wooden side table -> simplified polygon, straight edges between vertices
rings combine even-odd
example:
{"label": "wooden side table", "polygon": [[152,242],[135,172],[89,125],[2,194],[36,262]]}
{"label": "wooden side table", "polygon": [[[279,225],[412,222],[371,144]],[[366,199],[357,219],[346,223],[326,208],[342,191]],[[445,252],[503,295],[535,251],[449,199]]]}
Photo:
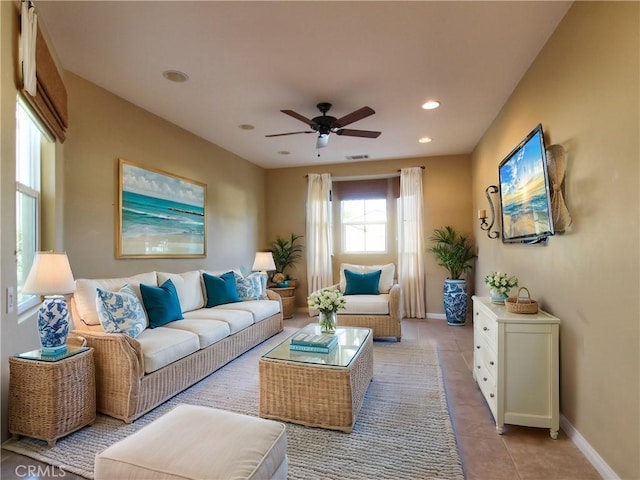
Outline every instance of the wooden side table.
{"label": "wooden side table", "polygon": [[94,422],[96,417],[95,370],[92,348],[69,346],[66,354],[54,358],[41,356],[39,350],[24,353],[9,358],[10,374],[9,385],[8,430],[15,437],[22,435],[47,441],[49,447],[53,447],[58,439]]}
{"label": "wooden side table", "polygon": [[270,290],[274,291],[280,295],[282,301],[283,311],[283,319],[289,319],[293,317],[295,304],[295,287],[283,287],[279,288],[275,287],[270,287]]}

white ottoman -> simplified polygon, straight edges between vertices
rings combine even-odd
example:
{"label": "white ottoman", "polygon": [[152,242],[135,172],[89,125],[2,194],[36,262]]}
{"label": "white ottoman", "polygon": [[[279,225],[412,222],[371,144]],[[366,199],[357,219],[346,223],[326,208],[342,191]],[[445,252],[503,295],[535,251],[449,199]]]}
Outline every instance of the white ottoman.
{"label": "white ottoman", "polygon": [[109,447],[96,456],[94,473],[96,480],[155,479],[201,479],[212,480],[235,479],[286,479],[288,470],[286,430],[284,424],[275,421],[204,407],[182,404],[137,432]]}

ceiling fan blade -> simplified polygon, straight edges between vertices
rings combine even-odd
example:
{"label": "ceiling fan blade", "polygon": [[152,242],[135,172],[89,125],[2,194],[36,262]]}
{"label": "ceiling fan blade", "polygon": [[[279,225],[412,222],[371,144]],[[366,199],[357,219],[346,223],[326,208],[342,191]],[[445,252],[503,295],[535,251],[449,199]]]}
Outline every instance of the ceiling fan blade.
{"label": "ceiling fan blade", "polygon": [[382,132],[364,130],[346,129],[341,129],[334,132],[338,135],[341,135],[358,137],[373,138],[377,138]]}
{"label": "ceiling fan blade", "polygon": [[281,110],[281,112],[286,114],[292,117],[305,123],[311,127],[315,126],[315,122],[291,110]]}
{"label": "ceiling fan blade", "polygon": [[295,132],[291,132],[287,133],[275,134],[265,135],[265,137],[274,137],[290,135],[299,134],[305,133],[303,134],[316,133],[313,131],[299,131]]}
{"label": "ceiling fan blade", "polygon": [[333,126],[338,128],[343,127],[350,124],[374,114],[375,112],[371,107],[365,106],[351,113],[346,115],[334,122]]}

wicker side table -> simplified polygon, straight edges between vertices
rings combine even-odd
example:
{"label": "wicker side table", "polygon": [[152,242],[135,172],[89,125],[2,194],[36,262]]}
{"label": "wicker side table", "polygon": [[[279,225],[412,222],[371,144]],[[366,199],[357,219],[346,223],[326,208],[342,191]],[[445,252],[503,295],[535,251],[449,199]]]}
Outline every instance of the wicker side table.
{"label": "wicker side table", "polygon": [[295,290],[295,287],[283,287],[279,288],[275,287],[268,288],[280,295],[282,301],[283,315],[283,319],[288,319],[293,318],[294,312],[295,302],[295,298],[294,294]]}
{"label": "wicker side table", "polygon": [[36,351],[9,358],[10,374],[9,385],[8,430],[15,437],[22,435],[47,441],[49,447],[53,447],[58,439],[94,422],[96,415],[95,370],[92,348],[80,347],[69,347],[69,353],[58,361],[36,361],[37,355],[33,355]]}

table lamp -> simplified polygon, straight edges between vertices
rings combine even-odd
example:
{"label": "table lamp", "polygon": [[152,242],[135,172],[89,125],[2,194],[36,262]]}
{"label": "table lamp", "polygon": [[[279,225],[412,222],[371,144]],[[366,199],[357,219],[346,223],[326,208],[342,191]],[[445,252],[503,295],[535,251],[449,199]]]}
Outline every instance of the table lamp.
{"label": "table lamp", "polygon": [[257,271],[264,273],[275,270],[276,268],[272,252],[256,252],[256,254],[252,270]]}
{"label": "table lamp", "polygon": [[38,330],[40,339],[42,355],[48,355],[52,356],[64,354],[67,350],[66,341],[69,329],[69,313],[67,304],[63,295],[75,292],[75,283],[66,253],[51,252],[36,252],[33,263],[22,290],[23,294],[36,294],[41,295],[42,303],[38,312]]}

